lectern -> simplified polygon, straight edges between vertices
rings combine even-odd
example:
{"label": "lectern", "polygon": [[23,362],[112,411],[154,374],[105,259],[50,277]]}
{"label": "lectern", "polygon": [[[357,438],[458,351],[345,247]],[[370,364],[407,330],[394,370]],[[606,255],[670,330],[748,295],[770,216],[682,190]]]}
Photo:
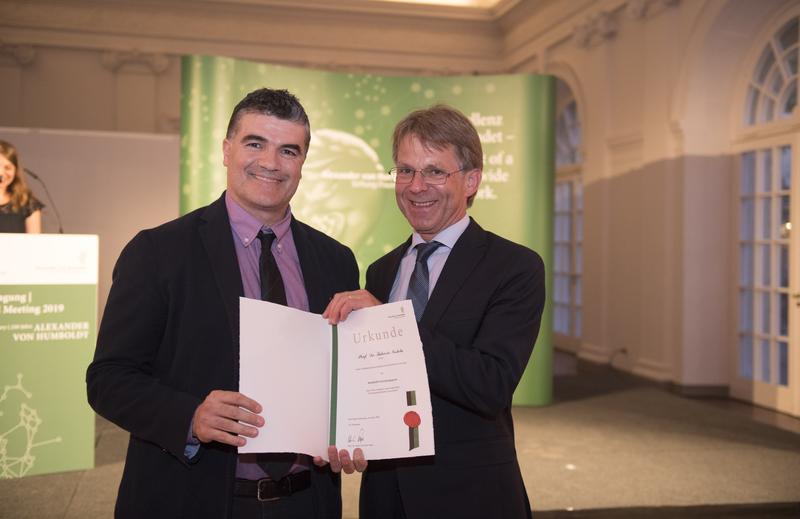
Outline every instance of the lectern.
{"label": "lectern", "polygon": [[94,351],[97,328],[98,238],[92,235],[0,234],[0,478],[13,478],[48,473],[91,468],[94,464],[94,414],[86,400],[85,373]]}

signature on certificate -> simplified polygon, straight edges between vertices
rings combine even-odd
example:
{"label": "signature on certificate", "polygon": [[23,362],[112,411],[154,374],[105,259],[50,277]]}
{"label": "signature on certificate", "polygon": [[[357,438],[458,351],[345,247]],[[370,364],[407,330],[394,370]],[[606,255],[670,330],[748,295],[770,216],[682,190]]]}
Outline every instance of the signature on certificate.
{"label": "signature on certificate", "polygon": [[353,442],[362,443],[365,439],[365,432],[363,427],[356,432],[352,432],[348,433],[347,439],[348,443],[355,443]]}

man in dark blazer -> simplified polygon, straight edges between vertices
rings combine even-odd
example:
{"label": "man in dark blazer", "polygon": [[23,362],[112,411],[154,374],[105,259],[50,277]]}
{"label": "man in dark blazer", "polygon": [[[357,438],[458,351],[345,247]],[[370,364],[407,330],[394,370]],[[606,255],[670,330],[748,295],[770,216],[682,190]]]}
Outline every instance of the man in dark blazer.
{"label": "man in dark blazer", "polygon": [[[223,148],[228,190],[216,202],[158,227],[140,232],[123,250],[114,270],[113,282],[99,332],[95,357],[87,372],[88,401],[98,413],[130,432],[130,442],[114,515],[120,518],[236,518],[269,516],[335,518],[341,517],[340,477],[326,468],[315,467],[306,455],[280,460],[267,456],[237,455],[237,447],[258,434],[258,427],[269,427],[269,411],[239,391],[239,296],[262,298],[261,280],[269,253],[280,275],[287,305],[320,313],[337,291],[358,289],[358,268],[351,250],[292,217],[289,203],[297,188],[310,139],[309,120],[297,99],[286,91],[263,89],[248,94],[234,109]],[[297,385],[304,384],[302,366],[297,366]],[[282,460],[283,474],[267,473]]]}
{"label": "man in dark blazer", "polygon": [[544,263],[534,251],[487,232],[466,215],[481,181],[483,159],[479,135],[466,117],[450,107],[439,105],[410,114],[396,126],[392,140],[397,204],[415,232],[407,241],[368,267],[366,289],[336,295],[323,315],[337,323],[355,309],[410,298],[417,316],[430,385],[436,456],[398,460],[369,461],[361,480],[360,519],[415,518],[503,519],[530,517],[531,510],[516,456],[511,408],[512,396],[528,362],[539,330],[545,295]]}

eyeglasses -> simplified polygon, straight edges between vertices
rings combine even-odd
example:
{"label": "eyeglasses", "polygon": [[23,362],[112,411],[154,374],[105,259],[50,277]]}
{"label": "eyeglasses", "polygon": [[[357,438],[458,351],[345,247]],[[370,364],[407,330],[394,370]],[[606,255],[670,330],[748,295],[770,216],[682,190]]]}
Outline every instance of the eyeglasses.
{"label": "eyeglasses", "polygon": [[430,166],[420,170],[408,167],[394,167],[388,172],[396,184],[407,184],[412,182],[415,174],[419,172],[424,182],[429,185],[440,185],[445,183],[449,176],[465,170],[462,168],[451,172],[447,172],[441,169]]}

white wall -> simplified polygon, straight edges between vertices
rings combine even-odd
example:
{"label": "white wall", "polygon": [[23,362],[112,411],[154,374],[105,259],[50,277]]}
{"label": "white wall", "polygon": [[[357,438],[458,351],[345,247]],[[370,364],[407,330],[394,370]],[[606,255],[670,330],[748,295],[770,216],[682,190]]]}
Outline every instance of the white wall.
{"label": "white wall", "polygon": [[[612,1],[585,2],[579,11],[570,13],[534,37],[528,51],[536,56],[513,70],[549,72],[565,79],[576,93],[584,125],[584,249],[583,334],[579,355],[592,361],[607,362],[645,376],[688,386],[724,386],[729,384],[731,357],[736,347],[735,328],[735,259],[730,246],[735,237],[735,207],[733,201],[736,170],[732,154],[740,105],[739,93],[752,70],[745,58],[762,47],[769,27],[776,28],[776,18],[799,5],[793,0],[768,0],[761,2],[709,1]],[[536,20],[526,21],[529,31],[536,30]]]}
{"label": "white wall", "polygon": [[23,165],[38,175],[47,185],[52,201],[47,196],[40,183],[28,177],[27,181],[37,197],[47,205],[43,212],[44,232],[53,233],[58,231],[53,202],[60,213],[64,232],[70,234],[99,234],[100,251],[99,294],[98,303],[101,316],[111,282],[112,269],[123,247],[139,230],[155,226],[178,216],[179,137],[170,135],[7,128],[0,127],[0,138],[16,144]]}
{"label": "white wall", "polygon": [[[743,76],[749,74],[745,60],[759,37],[781,12],[797,6],[796,0],[550,0],[507,2],[501,12],[482,12],[348,0],[337,2],[294,2],[290,10],[282,0],[204,0],[188,11],[184,1],[6,0],[0,4],[0,74],[0,125],[178,133],[181,53],[215,54],[316,68],[404,74],[436,73],[543,72],[561,76],[574,91],[583,123],[584,237],[584,329],[578,353],[584,358],[614,365],[651,378],[689,385],[725,386],[728,382],[733,323],[730,243],[733,221],[731,144],[735,137],[732,119]],[[177,211],[177,191],[159,192],[160,204],[127,174],[113,169],[104,192],[137,209],[144,199],[152,208],[109,223],[104,232],[123,242],[135,229],[171,218]],[[171,167],[164,172],[170,190],[177,190],[177,148],[164,145]],[[96,221],[96,196],[77,206],[70,217]],[[145,153],[127,157],[141,174],[150,174]],[[39,150],[23,151],[23,156],[33,162]],[[57,169],[49,163],[38,169],[48,173]],[[91,151],[76,163],[90,162]]]}

